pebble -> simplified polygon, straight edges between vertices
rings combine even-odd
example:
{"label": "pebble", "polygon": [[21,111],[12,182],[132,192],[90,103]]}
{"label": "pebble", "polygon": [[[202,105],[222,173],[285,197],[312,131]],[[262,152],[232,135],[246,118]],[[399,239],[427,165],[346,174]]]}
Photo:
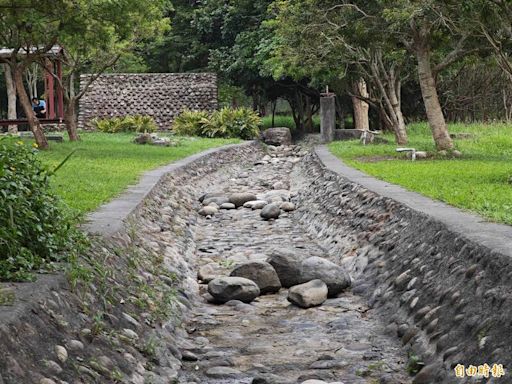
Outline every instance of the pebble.
{"label": "pebble", "polygon": [[59,375],[63,370],[61,366],[56,362],[51,360],[46,360],[44,363],[50,372],[55,375]]}
{"label": "pebble", "polygon": [[139,338],[138,334],[134,331],[130,329],[123,329],[122,331],[122,335],[126,337],[131,340],[138,340]]}
{"label": "pebble", "polygon": [[286,212],[294,211],[296,208],[295,209],[295,204],[291,202],[284,202],[280,205],[280,209]]}
{"label": "pebble", "polygon": [[80,352],[84,350],[84,345],[81,341],[77,340],[71,340],[66,343],[67,348],[71,351],[76,352]]}
{"label": "pebble", "polygon": [[55,384],[57,383],[53,380],[48,378],[44,378],[39,381],[39,384]]}
{"label": "pebble", "polygon": [[198,213],[203,216],[211,216],[215,215],[218,211],[219,210],[215,207],[211,206],[206,206],[202,208],[201,208]]}
{"label": "pebble", "polygon": [[61,363],[65,363],[67,361],[68,357],[68,353],[66,349],[62,346],[57,345],[55,348],[55,351],[58,359]]}

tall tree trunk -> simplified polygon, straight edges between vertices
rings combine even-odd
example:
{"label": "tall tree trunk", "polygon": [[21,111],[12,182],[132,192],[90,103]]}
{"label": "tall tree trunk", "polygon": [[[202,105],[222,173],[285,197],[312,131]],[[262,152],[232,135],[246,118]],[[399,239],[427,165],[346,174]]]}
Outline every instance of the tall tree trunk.
{"label": "tall tree trunk", "polygon": [[[3,64],[3,66],[5,77],[7,92],[8,106],[8,110],[7,117],[9,120],[13,120],[17,119],[16,102],[17,100],[16,89],[13,78],[11,68],[8,64]],[[8,132],[12,134],[17,134],[18,130],[17,125],[8,125]]]}
{"label": "tall tree trunk", "polygon": [[400,145],[404,145],[407,144],[408,140],[405,121],[400,107],[399,109],[395,110],[395,112],[397,119],[398,123],[395,129],[395,133],[396,143]]}
{"label": "tall tree trunk", "polygon": [[379,109],[379,117],[381,125],[393,131],[395,135],[396,144],[403,145],[407,143],[407,135],[405,123],[401,107],[401,82],[399,78],[400,74],[396,69],[394,64],[386,66],[383,61],[381,51],[377,51],[370,65],[370,69],[372,76],[372,80],[377,90],[380,94]]}
{"label": "tall tree trunk", "polygon": [[40,149],[46,149],[49,147],[48,142],[45,136],[41,125],[39,121],[35,115],[32,108],[31,102],[28,96],[24,86],[23,76],[24,68],[21,66],[16,66],[14,70],[14,79],[19,98],[30,127],[34,135],[36,143]]}
{"label": "tall tree trunk", "polygon": [[64,117],[65,121],[66,127],[70,141],[79,141],[80,139],[78,132],[77,126],[76,105],[76,100],[73,96],[72,98],[68,99]]}
{"label": "tall tree trunk", "polygon": [[[369,109],[369,104],[359,98],[354,96],[352,98],[354,113],[354,125],[355,129],[362,130],[369,130],[369,119],[368,115]],[[354,94],[363,97],[368,98],[368,93],[366,83],[363,78],[353,84]]]}
{"label": "tall tree trunk", "polygon": [[418,64],[419,81],[428,121],[431,129],[437,150],[448,150],[453,148],[453,142],[449,135],[445,120],[439,100],[435,80],[432,72],[429,49],[425,46],[417,46],[415,50]]}
{"label": "tall tree trunk", "polygon": [[400,94],[401,90],[401,86],[399,80],[394,83],[389,85],[389,97],[392,108],[392,112],[394,116],[395,123],[394,132],[395,132],[396,144],[403,145],[407,144],[408,140],[405,122],[401,108]]}

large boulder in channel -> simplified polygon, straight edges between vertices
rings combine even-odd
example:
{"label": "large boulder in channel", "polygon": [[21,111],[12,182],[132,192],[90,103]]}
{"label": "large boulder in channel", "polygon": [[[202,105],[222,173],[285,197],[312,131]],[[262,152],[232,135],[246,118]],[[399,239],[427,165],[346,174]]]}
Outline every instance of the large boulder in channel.
{"label": "large boulder in channel", "polygon": [[281,211],[280,207],[276,204],[268,204],[261,209],[260,215],[264,220],[277,219],[278,219],[281,213]]}
{"label": "large boulder in channel", "polygon": [[277,292],[282,287],[278,276],[274,268],[269,263],[262,261],[253,261],[251,262],[245,263],[238,266],[231,272],[230,276],[246,278],[254,282],[258,285],[261,294],[273,293]]}
{"label": "large boulder in channel", "polygon": [[243,206],[246,202],[258,200],[257,199],[256,195],[253,194],[248,192],[242,192],[240,193],[235,193],[229,196],[229,202],[233,204],[237,207]]}
{"label": "large boulder in channel", "polygon": [[256,283],[248,279],[240,277],[218,277],[209,282],[208,287],[208,291],[217,303],[225,303],[231,300],[238,300],[247,303],[252,301],[260,295],[260,289]]}
{"label": "large boulder in channel", "polygon": [[294,286],[290,288],[288,293],[287,300],[292,303],[302,308],[308,308],[320,305],[326,301],[328,293],[328,289],[326,284],[321,280],[317,279],[298,285]]}
{"label": "large boulder in channel", "polygon": [[281,283],[282,287],[288,288],[303,282],[300,278],[301,266],[301,262],[304,258],[299,256],[296,252],[284,250],[275,250],[267,260],[270,265],[275,269]]}
{"label": "large boulder in channel", "polygon": [[283,145],[287,146],[292,144],[292,138],[290,129],[285,127],[277,127],[275,128],[269,128],[264,131],[261,136],[263,142],[268,145],[279,146]]}
{"label": "large boulder in channel", "polygon": [[325,282],[328,288],[328,293],[329,297],[336,296],[351,285],[351,280],[349,275],[344,268],[324,258],[313,256],[302,261],[300,268],[300,281],[305,282],[317,279],[320,279]]}

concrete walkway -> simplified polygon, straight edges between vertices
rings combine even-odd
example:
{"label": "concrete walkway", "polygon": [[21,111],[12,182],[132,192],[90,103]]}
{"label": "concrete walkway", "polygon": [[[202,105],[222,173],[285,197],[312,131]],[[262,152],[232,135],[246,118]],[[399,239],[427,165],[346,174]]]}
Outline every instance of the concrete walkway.
{"label": "concrete walkway", "polygon": [[479,216],[431,199],[418,193],[409,191],[400,186],[377,179],[346,165],[342,160],[333,155],[325,145],[317,146],[315,152],[327,169],[382,196],[390,198],[412,209],[427,215],[445,224],[448,229],[482,245],[490,249],[508,256],[512,256],[512,227],[507,225],[492,223]]}

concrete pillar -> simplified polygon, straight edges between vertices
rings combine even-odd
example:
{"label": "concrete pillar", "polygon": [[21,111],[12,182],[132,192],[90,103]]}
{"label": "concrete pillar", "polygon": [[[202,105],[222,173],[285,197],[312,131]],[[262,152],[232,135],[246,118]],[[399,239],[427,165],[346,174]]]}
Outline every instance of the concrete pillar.
{"label": "concrete pillar", "polygon": [[326,93],[321,95],[320,102],[321,133],[322,141],[326,143],[330,142],[334,140],[335,127],[336,125],[335,94],[331,93]]}

